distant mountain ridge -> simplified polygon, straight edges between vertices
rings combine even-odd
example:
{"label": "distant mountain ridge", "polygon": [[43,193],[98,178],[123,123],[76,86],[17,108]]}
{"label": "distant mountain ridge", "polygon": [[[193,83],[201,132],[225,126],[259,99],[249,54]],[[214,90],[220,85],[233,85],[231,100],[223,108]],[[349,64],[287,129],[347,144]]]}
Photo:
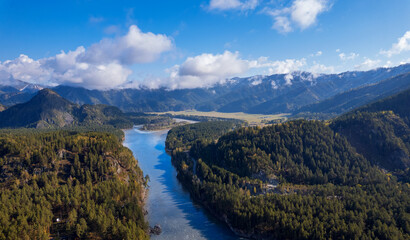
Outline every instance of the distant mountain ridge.
{"label": "distant mountain ridge", "polygon": [[[268,76],[255,76],[244,78],[232,78],[224,84],[219,84],[210,88],[183,89],[169,90],[164,88],[156,89],[149,89],[143,88],[137,89],[90,90],[78,87],[60,86],[54,87],[53,90],[65,98],[77,104],[105,104],[115,106],[126,112],[151,112],[176,111],[192,109],[203,111],[238,112],[270,114],[281,113],[317,112],[321,111],[342,113],[373,100],[396,93],[410,83],[408,78],[404,77],[400,80],[393,78],[403,74],[410,73],[410,63],[391,68],[383,68],[362,72],[358,71],[335,74],[327,74],[317,75],[306,72],[295,72],[291,74],[279,74]],[[34,96],[35,92],[11,90],[2,92],[0,87],[0,103],[8,106],[26,101]],[[361,98],[356,105],[349,100],[349,93],[356,89],[369,87],[369,95]],[[338,109],[326,108],[326,103],[339,100]],[[379,90],[370,86],[381,83]],[[337,97],[346,93],[345,97]]]}
{"label": "distant mountain ridge", "polygon": [[131,121],[124,115],[121,110],[113,106],[99,105],[81,105],[75,104],[63,98],[55,92],[49,89],[42,89],[31,100],[25,103],[15,105],[5,110],[0,112],[0,128],[17,128],[21,127],[38,128],[63,127],[67,126],[90,125],[122,125],[120,124],[133,126]]}
{"label": "distant mountain ridge", "polygon": [[341,93],[317,103],[306,105],[294,112],[297,113],[308,112],[313,113],[328,113],[341,114],[347,112],[376,100],[393,95],[402,91],[410,88],[410,73],[406,73],[391,78],[380,81],[380,82],[363,86]]}

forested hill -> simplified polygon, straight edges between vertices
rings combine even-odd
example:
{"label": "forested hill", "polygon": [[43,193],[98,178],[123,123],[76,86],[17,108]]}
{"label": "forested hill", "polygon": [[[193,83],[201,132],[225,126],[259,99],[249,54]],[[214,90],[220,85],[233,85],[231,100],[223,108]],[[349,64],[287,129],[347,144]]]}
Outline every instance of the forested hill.
{"label": "forested hill", "polygon": [[339,117],[332,121],[331,128],[335,131],[346,137],[359,153],[366,157],[369,161],[397,174],[410,180],[410,129],[409,125],[410,113],[410,89],[398,94],[365,106]]}
{"label": "forested hill", "polygon": [[120,128],[130,128],[135,124],[143,124],[163,118],[169,119],[169,117],[159,117],[149,116],[145,114],[126,114],[116,107],[101,104],[97,105],[90,105],[86,104],[81,106],[73,103],[63,98],[55,92],[49,89],[43,89],[36,94],[30,101],[10,107],[5,110],[0,112],[0,128],[17,128],[21,127],[38,128],[52,128],[78,126],[95,126],[108,125]]}
{"label": "forested hill", "polygon": [[199,142],[191,147],[192,155],[200,158],[209,165],[216,165],[243,177],[251,177],[258,174],[263,175],[275,175],[281,182],[285,181],[297,184],[324,184],[329,183],[347,185],[353,185],[365,182],[366,176],[365,172],[370,172],[372,167],[362,156],[358,155],[344,138],[334,134],[330,128],[321,122],[299,120],[261,128],[242,128],[222,136],[216,144],[206,144]]}
{"label": "forested hill", "polygon": [[217,140],[221,136],[226,133],[241,125],[236,121],[210,121],[194,124],[190,124],[173,128],[168,132],[166,142],[166,148],[171,150],[178,149],[184,150],[189,150],[192,145],[197,141],[206,141],[207,143],[211,143]]}
{"label": "forested hill", "polygon": [[106,133],[65,131],[44,131],[25,129],[18,130],[0,130],[0,239],[148,239],[148,225],[144,219],[143,208],[143,201],[145,193],[146,182],[130,150],[124,147],[116,136]]}
{"label": "forested hill", "polygon": [[409,89],[399,93],[381,100],[372,103],[359,108],[355,111],[367,112],[390,111],[392,111],[403,119],[403,121],[410,125],[410,89]]}
{"label": "forested hill", "polygon": [[[235,232],[243,236],[259,239],[405,239],[410,238],[410,191],[409,178],[403,177],[405,170],[399,166],[393,174],[380,169],[378,163],[357,152],[343,132],[334,132],[335,124],[316,121],[296,120],[262,128],[254,127],[240,128],[221,135],[220,139],[211,141],[206,137],[190,141],[190,137],[186,138],[181,128],[174,129],[173,137],[166,140],[171,142],[177,138],[178,142],[188,144],[183,148],[172,149],[172,160],[178,171],[178,177],[189,190],[192,196],[198,200],[218,217],[227,222]],[[187,131],[187,136],[199,136],[207,134],[194,132],[208,129],[197,126]],[[385,119],[377,118],[380,126],[385,126]],[[189,154],[183,152],[190,148]],[[342,118],[334,121],[343,122]]]}

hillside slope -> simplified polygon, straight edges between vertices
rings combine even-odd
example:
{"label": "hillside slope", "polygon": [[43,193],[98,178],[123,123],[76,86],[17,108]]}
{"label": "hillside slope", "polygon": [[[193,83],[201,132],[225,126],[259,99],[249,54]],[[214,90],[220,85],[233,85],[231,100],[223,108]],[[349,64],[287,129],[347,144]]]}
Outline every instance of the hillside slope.
{"label": "hillside slope", "polygon": [[113,125],[119,127],[123,126],[132,127],[133,123],[132,120],[123,113],[118,108],[104,105],[85,105],[81,106],[72,103],[58,95],[57,93],[49,89],[43,89],[28,102],[20,104],[10,107],[4,111],[0,112],[0,128],[16,128],[20,127],[41,128],[72,126],[83,125]]}
{"label": "hillside slope", "polygon": [[[403,171],[410,168],[410,129],[409,125],[410,113],[410,89],[400,93],[359,108],[353,111],[334,119],[331,124],[331,128],[335,131],[346,137],[348,140],[356,149],[360,153],[373,163],[377,164],[391,171]],[[407,174],[410,180],[409,171]]]}
{"label": "hillside slope", "polygon": [[[410,196],[410,189],[408,184],[397,181],[395,177],[385,173],[371,162],[357,152],[342,134],[334,132],[327,124],[317,121],[298,120],[262,128],[252,127],[236,129],[227,133],[218,132],[222,135],[216,142],[200,131],[215,133],[207,126],[200,127],[201,123],[189,129],[175,128],[167,141],[169,146],[176,146],[171,152],[173,164],[177,169],[179,179],[190,192],[191,196],[200,202],[216,216],[227,223],[235,233],[245,237],[257,239],[353,239],[357,238],[370,239],[406,239],[410,237],[409,216],[405,209],[409,208]],[[192,135],[201,136],[194,141],[190,140]],[[182,149],[179,143],[186,144]],[[184,151],[190,148],[189,154]]]}
{"label": "hillside slope", "polygon": [[149,239],[148,233],[148,224],[145,219],[143,209],[146,186],[143,174],[130,150],[124,147],[116,136],[107,133],[64,131],[46,131],[26,129],[18,130],[0,130],[0,239]]}

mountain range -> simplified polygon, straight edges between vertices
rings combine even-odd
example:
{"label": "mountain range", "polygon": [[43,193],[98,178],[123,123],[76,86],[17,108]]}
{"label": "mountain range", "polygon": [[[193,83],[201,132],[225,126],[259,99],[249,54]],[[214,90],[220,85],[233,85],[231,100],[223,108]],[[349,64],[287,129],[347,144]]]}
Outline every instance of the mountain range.
{"label": "mountain range", "polygon": [[131,127],[133,124],[132,120],[116,107],[104,105],[90,105],[86,104],[82,105],[75,104],[63,98],[55,92],[49,89],[41,89],[30,101],[23,103],[14,105],[0,112],[0,128],[17,128],[21,127],[36,128],[46,128],[72,126],[101,125],[111,125],[119,127],[126,126]]}
{"label": "mountain range", "polygon": [[[91,90],[83,88],[60,85],[51,89],[63,97],[77,104],[105,104],[115,106],[126,112],[150,112],[175,111],[194,109],[201,111],[238,112],[269,114],[282,113],[326,113],[341,114],[357,107],[396,93],[410,87],[410,63],[391,68],[380,68],[365,72],[358,71],[335,74],[324,74],[318,75],[306,72],[296,72],[289,74],[278,74],[267,76],[255,76],[244,78],[234,78],[210,88],[181,89],[171,90],[163,88],[157,89],[149,89],[145,88],[133,89]],[[20,86],[3,84],[0,88],[0,103],[7,106],[28,101],[42,87],[28,83],[23,87],[24,83],[19,81]]]}

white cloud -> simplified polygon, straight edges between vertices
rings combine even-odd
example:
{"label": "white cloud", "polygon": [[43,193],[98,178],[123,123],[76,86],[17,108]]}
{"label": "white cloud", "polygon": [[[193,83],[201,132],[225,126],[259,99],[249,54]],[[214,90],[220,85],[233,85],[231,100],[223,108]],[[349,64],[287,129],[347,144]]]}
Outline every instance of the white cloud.
{"label": "white cloud", "polygon": [[363,62],[360,64],[355,66],[355,69],[360,70],[368,70],[373,69],[380,66],[381,60],[374,60],[367,58],[365,58]]}
{"label": "white cloud", "polygon": [[70,85],[80,86],[91,89],[105,89],[118,87],[127,82],[129,77],[132,72],[127,66],[138,63],[145,63],[155,61],[159,57],[161,53],[168,51],[173,47],[172,41],[165,35],[141,32],[136,25],[130,27],[128,34],[124,36],[113,39],[104,39],[87,49],[82,46],[73,51],[66,52],[62,52],[53,57],[34,60],[23,54],[14,60],[10,60],[0,63],[0,71],[8,73],[12,78],[34,83],[49,85],[65,84]]}
{"label": "white cloud", "polygon": [[189,57],[185,62],[180,65],[177,65],[170,69],[169,68],[170,75],[169,79],[165,79],[169,88],[173,89],[180,88],[186,88],[209,87],[219,83],[226,83],[227,78],[239,75],[247,71],[251,66],[251,62],[239,58],[239,53],[235,52],[226,51],[222,54],[203,54],[193,57]]}
{"label": "white cloud", "polygon": [[352,60],[357,59],[355,58],[359,57],[359,54],[353,52],[349,54],[341,53],[339,54],[339,58],[343,61]]}
{"label": "white cloud", "polygon": [[391,61],[387,61],[383,66],[385,68],[389,68],[393,66],[393,63]]}
{"label": "white cloud", "polygon": [[[294,59],[289,59],[282,61],[271,61],[265,57],[261,57],[256,60],[248,60],[240,58],[239,53],[235,52],[226,51],[221,54],[212,54],[206,53],[196,56],[187,58],[181,65],[177,65],[167,70],[169,77],[165,78],[152,78],[146,79],[143,85],[150,88],[154,88],[165,87],[169,89],[194,88],[212,87],[218,84],[223,84],[228,82],[233,77],[237,77],[246,73],[254,69],[267,69],[268,74],[289,74],[300,69],[306,65],[306,60],[302,59],[298,60]],[[261,80],[258,76],[250,79],[252,85],[257,85],[261,83]]]}
{"label": "white cloud", "polygon": [[309,27],[315,23],[318,15],[327,9],[327,0],[296,0],[295,2],[294,0],[292,7],[291,16],[292,20],[298,24],[301,29],[305,29]]}
{"label": "white cloud", "polygon": [[45,83],[49,80],[49,71],[43,68],[41,61],[32,59],[26,55],[22,54],[17,58],[12,60],[8,60],[0,64],[0,71],[5,72],[1,75],[6,76],[11,77],[15,79],[26,81],[28,82]]}
{"label": "white cloud", "polygon": [[238,52],[234,53],[228,52],[230,51],[226,51],[222,54],[215,55],[211,54],[204,54],[194,57],[190,57],[180,66],[179,70],[179,74],[183,76],[205,76],[210,75],[227,76],[244,72],[250,67],[248,61],[240,59],[238,56]]}
{"label": "white cloud", "polygon": [[286,74],[294,72],[299,70],[305,66],[306,66],[306,59],[303,58],[299,60],[295,59],[287,59],[283,61],[275,61],[264,63],[259,63],[258,67],[268,67],[269,69],[269,74]]}
{"label": "white cloud", "polygon": [[389,57],[391,57],[394,55],[400,54],[401,53],[405,51],[410,51],[410,31],[407,31],[403,36],[398,39],[397,43],[394,43],[390,49],[386,51],[384,50],[380,51],[380,53],[385,55]]}
{"label": "white cloud", "polygon": [[252,10],[256,8],[259,4],[259,0],[247,0],[249,1],[244,1],[241,8],[243,10]]}
{"label": "white cloud", "polygon": [[410,58],[406,59],[408,60],[404,60],[400,62],[400,65],[406,64],[410,63]]}
{"label": "white cloud", "polygon": [[272,10],[274,9],[265,8],[262,12],[268,15],[272,16],[274,22],[272,27],[282,33],[287,33],[293,31],[293,25],[296,25],[302,30],[306,29],[311,26],[315,24],[317,20],[317,16],[329,8],[328,0],[294,0],[291,6],[286,8]]}
{"label": "white cloud", "polygon": [[114,59],[123,64],[131,64],[152,62],[159,58],[161,53],[171,50],[173,46],[172,40],[165,35],[148,32],[149,33],[143,33],[136,25],[132,25],[129,29],[129,32],[124,36],[114,39],[104,39],[97,43],[92,45],[83,56],[85,62],[109,62]]}
{"label": "white cloud", "polygon": [[275,16],[274,19],[274,23],[272,27],[272,28],[277,30],[278,31],[282,33],[287,33],[292,31],[291,23],[287,17],[283,16]]}
{"label": "white cloud", "polygon": [[222,10],[220,11],[229,10],[251,10],[256,8],[260,1],[256,0],[248,0],[244,1],[236,0],[211,0],[209,4],[209,9],[212,10]]}

